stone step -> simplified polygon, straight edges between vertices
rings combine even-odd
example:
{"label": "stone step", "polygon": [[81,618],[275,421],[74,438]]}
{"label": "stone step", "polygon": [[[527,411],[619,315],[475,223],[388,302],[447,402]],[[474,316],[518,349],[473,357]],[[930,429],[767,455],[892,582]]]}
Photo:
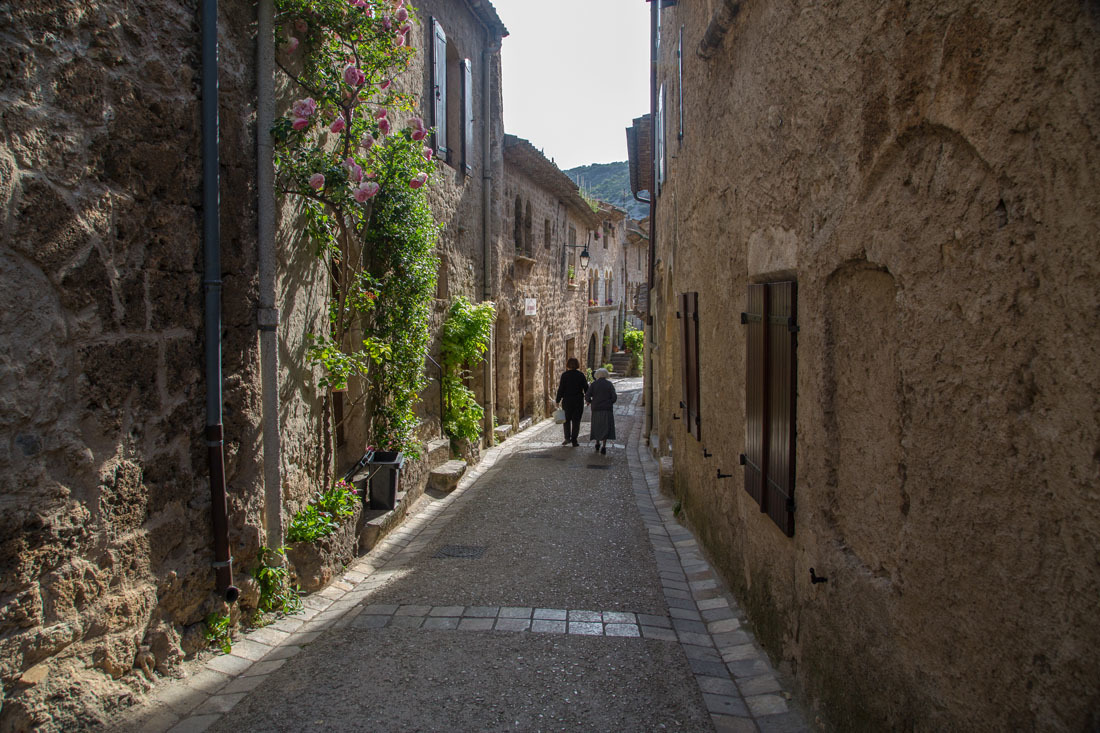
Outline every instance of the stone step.
{"label": "stone step", "polygon": [[505,441],[512,430],[512,426],[507,424],[503,425],[500,425],[494,428],[494,434],[496,442],[499,443]]}
{"label": "stone step", "polygon": [[432,470],[450,460],[450,440],[445,437],[432,440],[425,444],[424,451],[425,455],[423,459]]}
{"label": "stone step", "polygon": [[431,471],[428,482],[428,488],[449,493],[456,488],[467,467],[467,463],[463,460],[455,459],[446,462]]}
{"label": "stone step", "polygon": [[529,428],[534,423],[534,419],[531,417],[527,417],[522,419],[519,423],[517,432],[522,432]]}
{"label": "stone step", "polygon": [[405,500],[407,492],[397,491],[395,499],[395,507],[391,510],[365,510],[364,515],[364,521],[360,524],[359,541],[359,553],[362,554],[367,552],[375,546],[381,538],[401,522],[408,513],[408,504]]}

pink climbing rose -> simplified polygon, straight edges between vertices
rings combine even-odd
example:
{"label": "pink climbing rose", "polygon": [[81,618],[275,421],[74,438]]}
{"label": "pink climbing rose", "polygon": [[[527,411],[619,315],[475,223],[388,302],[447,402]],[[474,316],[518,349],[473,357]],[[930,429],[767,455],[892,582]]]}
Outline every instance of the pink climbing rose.
{"label": "pink climbing rose", "polygon": [[356,183],[362,181],[363,177],[363,171],[360,165],[357,164],[353,158],[349,157],[344,161],[345,168],[347,166],[348,172],[349,180]]}
{"label": "pink climbing rose", "polygon": [[428,177],[428,174],[422,172],[409,181],[409,187],[413,189],[417,189],[424,185]]}
{"label": "pink climbing rose", "polygon": [[432,148],[426,146],[422,148],[422,153],[426,160],[430,162],[433,156],[434,152]]}
{"label": "pink climbing rose", "polygon": [[324,186],[325,182],[325,178],[323,174],[319,173],[315,173],[310,177],[309,181],[309,185],[313,188],[319,190]]}
{"label": "pink climbing rose", "polygon": [[353,190],[353,197],[358,203],[363,203],[378,193],[380,187],[378,183],[371,181],[365,181]]}
{"label": "pink climbing rose", "polygon": [[290,37],[287,43],[286,48],[286,52],[289,54],[293,54],[297,49],[299,45],[299,40],[295,37]]}
{"label": "pink climbing rose", "polygon": [[387,79],[380,83],[379,87],[381,91],[384,91],[390,87],[392,83],[392,79]]}
{"label": "pink climbing rose", "polygon": [[316,112],[317,104],[314,99],[307,97],[307,98],[295,101],[292,106],[292,114],[296,117],[303,118],[307,118],[311,116]]}
{"label": "pink climbing rose", "polygon": [[309,126],[310,122],[308,118],[297,117],[292,120],[292,128],[295,130],[300,130],[304,129]]}
{"label": "pink climbing rose", "polygon": [[408,11],[403,7],[399,7],[395,14],[395,19],[400,23],[405,23],[409,16]]}
{"label": "pink climbing rose", "polygon": [[367,134],[361,142],[360,145],[361,149],[365,150],[369,150],[375,143],[373,136]]}
{"label": "pink climbing rose", "polygon": [[407,126],[412,129],[411,139],[415,141],[422,141],[427,135],[427,130],[424,125],[423,120],[419,117],[414,117],[408,120]]}
{"label": "pink climbing rose", "polygon": [[338,133],[345,129],[346,124],[344,119],[341,115],[334,120],[330,126],[330,131],[334,133]]}
{"label": "pink climbing rose", "polygon": [[379,130],[382,135],[388,135],[391,129],[390,121],[384,117],[378,120]]}
{"label": "pink climbing rose", "polygon": [[349,65],[344,72],[344,80],[349,86],[356,87],[360,86],[365,80],[365,75],[356,65]]}

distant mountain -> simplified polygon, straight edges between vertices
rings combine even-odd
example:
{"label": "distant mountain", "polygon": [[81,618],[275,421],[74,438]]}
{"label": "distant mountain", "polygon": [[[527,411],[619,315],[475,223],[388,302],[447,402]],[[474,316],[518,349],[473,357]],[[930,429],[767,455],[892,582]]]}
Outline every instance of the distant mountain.
{"label": "distant mountain", "polygon": [[611,163],[586,165],[563,171],[589,196],[611,204],[628,211],[631,218],[640,219],[649,215],[648,206],[635,200],[630,190],[629,173],[629,165],[627,161]]}

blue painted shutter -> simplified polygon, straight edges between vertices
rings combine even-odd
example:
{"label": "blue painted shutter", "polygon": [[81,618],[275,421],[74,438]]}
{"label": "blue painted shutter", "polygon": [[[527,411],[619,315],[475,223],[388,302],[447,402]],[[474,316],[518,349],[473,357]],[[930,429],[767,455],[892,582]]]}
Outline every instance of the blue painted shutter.
{"label": "blue painted shutter", "polygon": [[463,73],[462,85],[463,91],[463,120],[464,128],[463,159],[466,175],[471,174],[473,169],[474,155],[474,106],[472,64],[470,59],[464,59],[462,67]]}
{"label": "blue painted shutter", "polygon": [[447,143],[447,65],[446,54],[447,44],[446,35],[440,23],[433,17],[432,22],[433,35],[432,50],[432,77],[434,142],[437,156],[446,161],[448,152]]}

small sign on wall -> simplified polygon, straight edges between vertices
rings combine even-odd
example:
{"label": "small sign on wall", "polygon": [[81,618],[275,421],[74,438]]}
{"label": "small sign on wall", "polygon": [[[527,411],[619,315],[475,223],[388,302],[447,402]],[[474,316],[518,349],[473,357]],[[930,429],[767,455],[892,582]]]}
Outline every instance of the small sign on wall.
{"label": "small sign on wall", "polygon": [[534,316],[537,314],[536,303],[536,298],[525,298],[524,313],[525,316]]}

